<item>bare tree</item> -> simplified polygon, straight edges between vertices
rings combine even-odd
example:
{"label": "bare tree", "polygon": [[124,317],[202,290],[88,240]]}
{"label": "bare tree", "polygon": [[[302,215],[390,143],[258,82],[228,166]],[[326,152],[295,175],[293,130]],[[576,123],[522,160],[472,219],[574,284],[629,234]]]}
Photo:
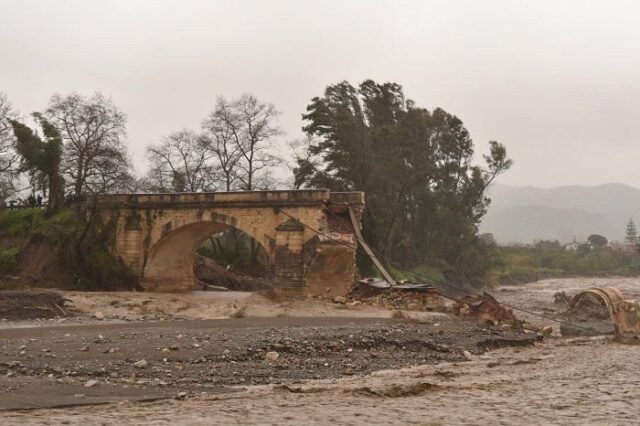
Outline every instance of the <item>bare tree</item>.
{"label": "bare tree", "polygon": [[9,120],[18,118],[5,93],[0,92],[0,200],[4,200],[14,194],[18,191],[17,184],[19,169],[19,156],[15,149],[15,139],[12,127]]}
{"label": "bare tree", "polygon": [[95,193],[124,193],[133,191],[136,186],[136,179],[132,172],[131,162],[125,149],[123,147],[119,148],[105,148],[104,153],[95,163],[96,167],[87,175],[88,188]]}
{"label": "bare tree", "polygon": [[216,158],[224,183],[226,191],[232,190],[237,179],[237,166],[241,156],[240,145],[243,124],[237,110],[232,102],[230,102],[223,97],[218,97],[215,108],[203,122],[202,127],[209,142],[209,148]]}
{"label": "bare tree", "polygon": [[274,183],[270,171],[281,163],[280,158],[273,153],[274,145],[274,138],[282,134],[281,129],[274,124],[279,113],[273,104],[262,103],[252,95],[246,94],[233,103],[242,124],[240,136],[237,145],[242,158],[238,165],[237,177],[240,181],[244,190],[267,189]]}
{"label": "bare tree", "polygon": [[186,129],[172,133],[164,139],[159,145],[147,147],[147,154],[151,165],[147,182],[151,183],[155,190],[159,192],[192,192],[211,191],[215,189],[220,177],[217,169],[213,163],[214,155],[209,148],[209,139],[190,130]]}
{"label": "bare tree", "polygon": [[51,99],[45,115],[50,122],[58,128],[65,142],[63,157],[63,173],[70,178],[73,193],[78,197],[84,192],[97,193],[121,189],[122,183],[130,177],[130,164],[123,141],[126,131],[126,115],[113,104],[112,100],[98,93],[88,97],[73,93],[66,96],[54,95]]}

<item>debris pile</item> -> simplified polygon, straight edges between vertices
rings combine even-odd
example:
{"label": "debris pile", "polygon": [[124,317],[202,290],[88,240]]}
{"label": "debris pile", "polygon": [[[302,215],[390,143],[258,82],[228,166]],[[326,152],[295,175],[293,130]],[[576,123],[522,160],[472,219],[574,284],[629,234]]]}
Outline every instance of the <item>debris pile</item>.
{"label": "debris pile", "polygon": [[456,299],[446,296],[435,287],[423,284],[401,284],[391,285],[381,280],[371,279],[360,280],[358,285],[352,292],[348,303],[352,305],[361,303],[395,310],[424,311],[451,313],[462,318],[467,317],[476,318],[496,326],[507,326],[522,329],[524,322],[516,317],[512,310],[500,304],[497,300],[487,293],[466,296],[461,299]]}
{"label": "debris pile", "polygon": [[268,290],[272,288],[272,283],[269,277],[254,277],[220,266],[212,259],[199,255],[195,257],[194,266],[194,272],[198,280],[202,285],[203,289],[223,291],[227,290],[236,291],[255,291]]}
{"label": "debris pile", "polygon": [[349,299],[349,304],[363,304],[382,307],[386,309],[399,310],[441,312],[452,312],[454,302],[446,298],[434,287],[426,286],[411,287],[407,288],[401,285],[381,287],[371,285],[362,281],[351,293]]}
{"label": "debris pile", "polygon": [[524,322],[518,319],[515,315],[512,310],[507,308],[499,303],[494,297],[487,293],[475,295],[466,296],[457,302],[454,306],[454,313],[460,317],[471,316],[490,323],[495,326],[506,325],[516,328],[522,328]]}
{"label": "debris pile", "polygon": [[[593,329],[595,333],[599,330],[595,323],[601,323],[607,318],[613,323],[616,339],[623,342],[638,342],[640,338],[640,304],[634,300],[625,299],[619,289],[615,287],[609,287],[599,288],[593,287],[576,294],[570,301],[567,316],[584,324],[588,323],[590,327],[582,327],[586,329]],[[575,331],[565,328],[562,335]]]}

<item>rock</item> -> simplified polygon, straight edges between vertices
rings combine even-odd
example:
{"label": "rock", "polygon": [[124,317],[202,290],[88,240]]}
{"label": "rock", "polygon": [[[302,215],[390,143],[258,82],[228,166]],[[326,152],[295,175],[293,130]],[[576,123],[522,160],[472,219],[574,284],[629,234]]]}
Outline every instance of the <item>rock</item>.
{"label": "rock", "polygon": [[84,346],[80,348],[79,351],[85,352],[89,351],[89,347],[88,346]]}
{"label": "rock", "polygon": [[553,331],[553,327],[551,326],[547,326],[542,329],[542,334],[546,336],[547,336],[551,335]]}
{"label": "rock", "polygon": [[133,366],[137,368],[144,368],[148,366],[148,361],[144,359],[138,361],[133,363]]}
{"label": "rock", "polygon": [[473,359],[473,355],[468,351],[467,350],[463,351],[463,353],[464,357],[468,360],[472,360]]}
{"label": "rock", "polygon": [[171,349],[167,348],[163,348],[162,351],[164,353],[171,353]]}
{"label": "rock", "polygon": [[63,306],[67,308],[71,308],[75,307],[75,304],[70,300],[66,300],[63,302]]}
{"label": "rock", "polygon": [[105,316],[101,311],[96,311],[93,316],[95,319],[99,320],[103,320]]}
{"label": "rock", "polygon": [[345,297],[341,296],[336,296],[333,298],[333,302],[336,303],[344,304],[348,301],[347,300]]}
{"label": "rock", "polygon": [[98,383],[98,381],[96,380],[88,380],[84,385],[85,388],[88,388],[96,386]]}
{"label": "rock", "polygon": [[272,362],[276,361],[279,357],[279,353],[274,351],[270,351],[265,354],[265,360],[271,362]]}
{"label": "rock", "polygon": [[183,391],[177,393],[175,399],[178,400],[182,400],[186,399],[187,395],[187,392]]}

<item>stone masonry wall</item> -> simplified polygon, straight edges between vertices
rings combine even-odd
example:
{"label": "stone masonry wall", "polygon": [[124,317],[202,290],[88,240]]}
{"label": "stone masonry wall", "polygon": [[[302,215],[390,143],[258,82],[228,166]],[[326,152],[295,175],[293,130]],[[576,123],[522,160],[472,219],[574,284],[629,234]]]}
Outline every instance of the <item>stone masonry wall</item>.
{"label": "stone masonry wall", "polygon": [[[306,294],[305,279],[305,266],[303,256],[303,245],[316,236],[315,230],[325,233],[330,232],[323,202],[327,202],[332,195],[326,190],[311,191],[283,191],[201,194],[123,195],[104,198],[111,203],[110,214],[117,214],[117,226],[114,250],[128,265],[142,277],[142,283],[147,289],[162,291],[179,291],[192,289],[194,281],[192,265],[196,250],[211,235],[230,226],[246,233],[257,241],[266,251],[274,264],[276,272],[276,290],[284,297],[300,297]],[[353,278],[353,270],[342,266],[344,262],[335,262],[337,258],[348,259],[347,263],[354,264],[354,252],[332,250],[333,261],[326,264],[328,275],[333,264],[340,268],[335,278],[350,285]],[[359,200],[352,193],[339,194],[338,200]]]}

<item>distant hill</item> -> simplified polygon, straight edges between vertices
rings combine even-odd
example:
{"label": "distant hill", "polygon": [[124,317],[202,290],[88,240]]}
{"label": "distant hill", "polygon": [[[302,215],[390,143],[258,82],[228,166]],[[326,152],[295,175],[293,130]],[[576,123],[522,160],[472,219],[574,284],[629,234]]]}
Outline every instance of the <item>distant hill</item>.
{"label": "distant hill", "polygon": [[640,227],[640,189],[622,184],[605,184],[591,187],[585,186],[566,186],[550,188],[520,187],[497,184],[490,188],[489,195],[492,200],[491,206],[480,227],[481,232],[492,232],[499,243],[529,243],[537,239],[556,239],[562,242],[571,242],[574,237],[582,242],[592,233],[602,234],[611,240],[622,240],[627,222],[630,216]]}

